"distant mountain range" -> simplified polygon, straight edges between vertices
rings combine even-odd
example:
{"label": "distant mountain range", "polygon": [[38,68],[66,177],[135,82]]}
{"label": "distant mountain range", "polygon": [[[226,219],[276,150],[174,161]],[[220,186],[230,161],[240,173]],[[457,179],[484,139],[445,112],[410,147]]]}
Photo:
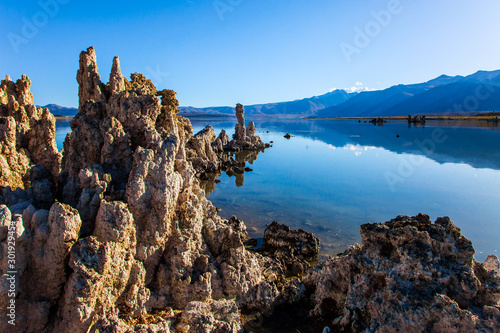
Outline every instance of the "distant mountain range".
{"label": "distant mountain range", "polygon": [[[322,110],[330,106],[341,104],[358,93],[350,93],[343,90],[336,90],[320,96],[316,96],[299,100],[284,102],[245,106],[245,111],[246,115],[273,116],[307,116],[316,115],[318,111]],[[235,114],[234,106],[228,107],[211,107],[205,108],[183,107],[178,107],[182,115],[189,116],[201,116],[205,115],[216,116],[226,116]],[[50,104],[42,107],[48,108],[54,115],[63,116],[75,116],[78,111],[78,108],[70,108],[64,107],[54,104]]]}
{"label": "distant mountain range", "polygon": [[[319,111],[331,106],[342,104],[358,93],[350,93],[343,90],[334,90],[334,91],[318,96],[292,101],[275,103],[251,105],[245,106],[245,115],[262,116],[309,116],[316,115]],[[183,107],[178,107],[183,115],[201,114],[210,115],[221,114],[234,115],[234,107],[211,107],[205,108]]]}
{"label": "distant mountain range", "polygon": [[384,90],[364,92],[358,94],[344,103],[326,108],[316,114],[320,117],[364,117],[387,116],[403,116],[411,114],[451,114],[463,112],[474,113],[485,111],[500,111],[500,70],[495,71],[481,71],[468,76],[448,76],[444,75],[424,83],[408,85],[397,85]]}
{"label": "distant mountain range", "polygon": [[[444,75],[424,83],[405,85],[397,85],[384,90],[349,93],[344,90],[338,90],[322,95],[289,102],[264,104],[245,106],[246,114],[257,116],[278,116],[353,117],[402,116],[420,114],[448,114],[463,113],[474,114],[483,111],[500,111],[500,70],[495,71],[481,71],[468,76],[448,76]],[[234,114],[234,107],[215,107],[205,108],[179,107],[183,115],[209,115]]]}
{"label": "distant mountain range", "polygon": [[54,104],[49,104],[41,107],[46,108],[48,108],[50,112],[56,116],[74,117],[78,112],[78,108],[64,107]]}
{"label": "distant mountain range", "polygon": [[[245,106],[245,113],[250,116],[275,117],[360,117],[401,116],[421,114],[473,114],[485,111],[500,111],[500,70],[495,71],[481,71],[468,76],[448,76],[444,75],[424,83],[405,85],[397,85],[384,90],[353,93],[342,90],[335,90],[326,94],[303,99],[285,102],[251,105]],[[198,108],[189,107],[178,107],[183,116],[225,116],[234,115],[234,106]],[[65,116],[74,116],[78,112],[77,108],[62,107],[55,104],[45,105],[54,115]]]}

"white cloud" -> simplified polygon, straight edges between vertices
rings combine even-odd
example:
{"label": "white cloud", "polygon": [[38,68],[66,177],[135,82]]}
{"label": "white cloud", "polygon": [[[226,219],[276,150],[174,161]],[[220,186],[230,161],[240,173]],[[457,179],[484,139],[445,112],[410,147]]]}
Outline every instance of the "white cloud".
{"label": "white cloud", "polygon": [[358,81],[357,81],[354,86],[347,88],[334,88],[330,89],[330,92],[334,91],[339,89],[344,90],[349,93],[359,92],[372,91],[376,90],[377,89],[372,89],[365,86],[364,85],[362,82]]}

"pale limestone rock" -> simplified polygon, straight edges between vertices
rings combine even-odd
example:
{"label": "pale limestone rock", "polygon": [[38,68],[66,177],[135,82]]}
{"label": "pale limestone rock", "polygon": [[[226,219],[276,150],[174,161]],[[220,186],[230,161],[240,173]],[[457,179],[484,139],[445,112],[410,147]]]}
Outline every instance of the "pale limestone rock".
{"label": "pale limestone rock", "polygon": [[249,123],[247,129],[247,134],[250,138],[251,137],[255,136],[256,131],[255,124],[253,121]]}
{"label": "pale limestone rock", "polygon": [[244,114],[245,111],[243,105],[239,104],[237,104],[235,110],[237,120],[237,124],[235,128],[235,133],[233,137],[234,140],[239,144],[244,144],[246,141],[247,136],[246,129]]}
{"label": "pale limestone rock", "polygon": [[31,105],[34,103],[34,99],[32,94],[30,90],[31,85],[31,81],[28,77],[28,76],[23,74],[21,79],[16,81],[16,86],[17,100],[20,105]]}
{"label": "pale limestone rock", "polygon": [[493,255],[489,255],[485,261],[483,265],[486,270],[492,272],[498,276],[499,275],[500,267],[499,268],[500,262],[497,256]]}
{"label": "pale limestone rock", "polygon": [[106,102],[106,98],[104,94],[105,86],[101,83],[97,63],[97,59],[94,47],[89,47],[87,51],[80,54],[80,68],[77,73],[77,81],[79,84],[79,111],[88,102],[95,103],[102,102]]}
{"label": "pale limestone rock", "polygon": [[224,151],[218,140],[212,127],[209,125],[190,139],[186,147],[187,149],[187,159],[192,162],[193,166],[198,174],[201,174],[205,172],[215,172],[219,170],[223,161],[223,157],[219,153]]}
{"label": "pale limestone rock", "polygon": [[99,301],[106,297],[104,286],[105,280],[103,277],[106,255],[105,245],[97,241],[95,237],[88,237],[77,241],[72,248],[69,264],[73,272],[65,286],[64,296],[61,300],[62,305],[59,310],[57,321],[55,322],[53,332],[87,332],[92,323],[96,319],[95,317],[98,310],[97,306]]}
{"label": "pale limestone rock", "polygon": [[[33,248],[31,252],[31,281],[27,291],[32,298],[43,297],[50,299],[52,302],[56,302],[59,298],[66,280],[65,265],[71,246],[77,241],[81,225],[80,217],[77,210],[65,205],[56,202],[51,208],[46,222],[34,221],[31,224],[32,228],[32,238],[37,247]],[[38,284],[40,280],[45,280],[43,287]]]}
{"label": "pale limestone rock", "polygon": [[196,333],[201,332],[221,332],[236,333],[241,332],[240,318],[237,305],[232,301],[216,301],[211,303],[191,302],[187,305],[181,316],[181,320],[176,329],[180,332]]}
{"label": "pale limestone rock", "polygon": [[0,117],[0,186],[16,188],[25,188],[25,184],[29,184],[29,172],[30,159],[25,149],[20,149],[18,152],[16,145],[16,123],[14,117]]}

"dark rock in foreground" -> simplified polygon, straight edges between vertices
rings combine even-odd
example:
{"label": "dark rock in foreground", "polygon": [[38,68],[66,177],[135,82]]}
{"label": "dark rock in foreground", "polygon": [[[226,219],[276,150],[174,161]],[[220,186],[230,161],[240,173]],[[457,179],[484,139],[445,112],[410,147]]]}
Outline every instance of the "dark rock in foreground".
{"label": "dark rock in foreground", "polygon": [[394,332],[398,331],[413,332],[429,331],[438,332],[498,332],[500,328],[500,280],[498,274],[498,258],[491,256],[484,265],[474,260],[474,250],[472,244],[448,218],[439,218],[433,225],[425,214],[410,218],[403,216],[382,224],[365,224],[361,226],[362,245],[354,246],[335,258],[331,258],[313,270],[303,281],[307,288],[312,292],[311,301],[313,305],[310,315],[326,322],[332,328],[358,332]]}
{"label": "dark rock in foreground", "polygon": [[281,225],[274,221],[264,232],[264,243],[262,249],[266,255],[273,258],[281,263],[281,267],[287,268],[283,273],[287,276],[296,276],[304,274],[309,270],[310,266],[306,260],[314,260],[318,258],[320,247],[320,242],[318,238],[312,234],[303,230],[291,230],[287,225]]}

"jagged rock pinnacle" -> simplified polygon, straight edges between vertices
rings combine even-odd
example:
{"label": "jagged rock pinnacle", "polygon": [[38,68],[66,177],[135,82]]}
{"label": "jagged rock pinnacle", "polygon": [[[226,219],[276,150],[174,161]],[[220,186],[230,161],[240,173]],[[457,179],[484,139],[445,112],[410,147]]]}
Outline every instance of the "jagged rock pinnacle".
{"label": "jagged rock pinnacle", "polygon": [[120,93],[120,92],[125,90],[125,83],[124,78],[121,72],[119,57],[115,56],[113,60],[112,70],[111,71],[109,83],[110,85],[110,92],[111,94],[115,94]]}
{"label": "jagged rock pinnacle", "polygon": [[77,73],[77,80],[79,84],[79,109],[88,102],[98,103],[99,102],[107,102],[104,93],[103,95],[104,87],[100,79],[100,75],[98,71],[97,60],[94,47],[89,47],[86,52],[80,53],[79,69]]}

